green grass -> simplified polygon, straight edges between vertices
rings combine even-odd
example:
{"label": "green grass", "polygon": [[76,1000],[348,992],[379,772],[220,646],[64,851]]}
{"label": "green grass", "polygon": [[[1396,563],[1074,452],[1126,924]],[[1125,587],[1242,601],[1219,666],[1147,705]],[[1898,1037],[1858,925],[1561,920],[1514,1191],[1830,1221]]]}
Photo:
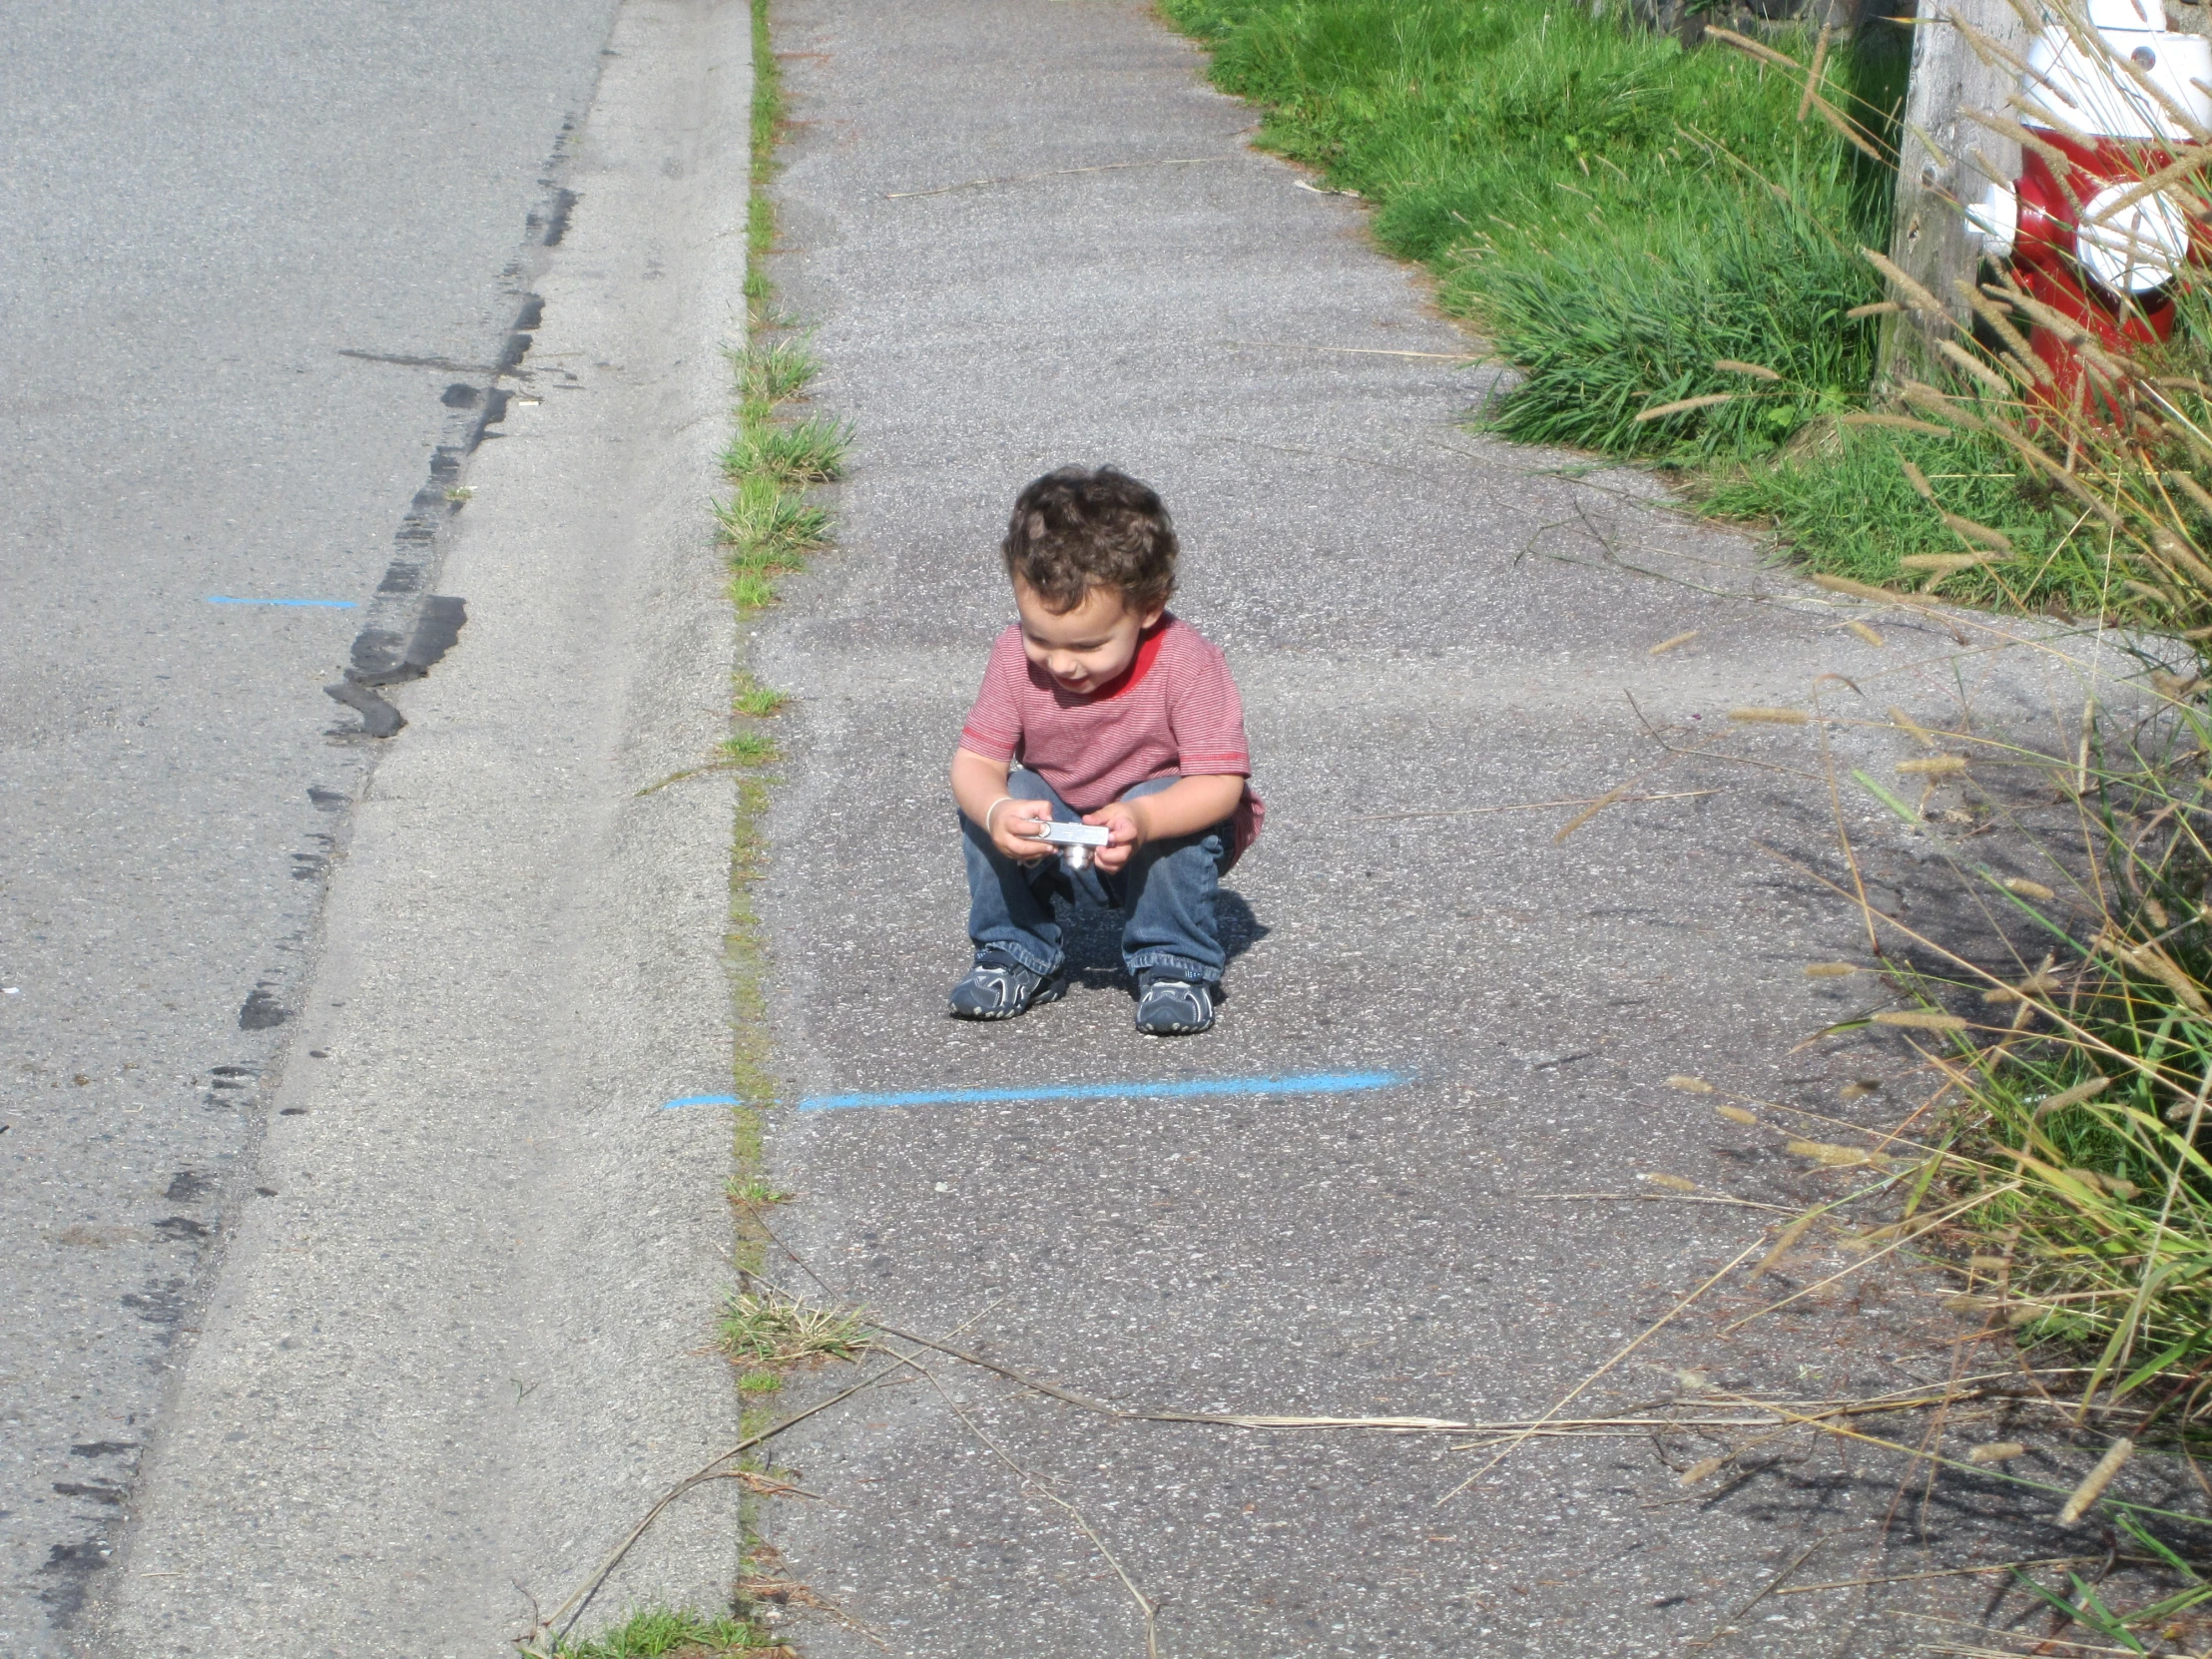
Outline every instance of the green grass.
{"label": "green grass", "polygon": [[[787,110],[782,84],[781,66],[774,52],[769,0],[751,0],[751,53],[754,81],[750,111],[750,179],[755,201],[767,205],[766,190],[773,176],[773,159]],[[749,247],[756,260],[767,254],[773,239],[773,229],[763,230]]]}
{"label": "green grass", "polygon": [[[1905,558],[1971,552],[1975,543],[1944,523],[1944,510],[2007,536],[2016,556],[1998,565],[1943,576],[1933,590],[1948,601],[2095,616],[2111,609],[2116,586],[2102,529],[2028,475],[2012,451],[1994,440],[1967,433],[1951,439],[1908,432],[1846,428],[1807,455],[1782,457],[1721,471],[1700,487],[1700,505],[1715,516],[1756,523],[1784,535],[1795,558],[1811,569],[1878,585],[1926,586],[1928,579],[1901,564]],[[1905,465],[1919,466],[1936,499],[1924,499],[1910,483]]]}
{"label": "green grass", "polygon": [[727,589],[730,599],[741,613],[756,611],[775,604],[777,596],[775,585],[769,577],[750,571],[740,571],[734,575]]}
{"label": "green grass", "polygon": [[781,752],[775,741],[763,734],[751,732],[740,732],[725,740],[722,747],[727,758],[739,766],[755,767],[773,764],[781,758]]}
{"label": "green grass", "polygon": [[[1377,241],[1433,273],[1442,308],[1478,327],[1519,374],[1478,418],[1504,435],[1681,467],[1706,512],[1767,527],[1781,549],[1815,569],[1883,585],[1905,582],[1957,602],[2138,620],[2183,631],[2212,624],[2212,580],[2153,545],[2163,533],[2212,534],[2212,511],[2173,487],[2165,500],[2146,481],[2159,468],[2204,474],[2203,455],[2178,438],[2153,457],[2122,455],[2079,421],[2031,421],[2017,404],[1988,406],[1944,436],[1832,425],[1867,405],[1880,319],[1848,314],[1885,296],[1882,277],[1858,251],[1887,246],[1895,173],[1822,120],[1824,106],[1879,152],[1890,144],[1904,85],[1906,31],[1878,24],[1821,61],[1817,101],[1804,98],[1815,42],[1783,31],[1767,38],[1800,68],[1784,68],[1716,43],[1694,51],[1586,8],[1535,0],[1160,0],[1169,17],[1212,47],[1215,82],[1263,107],[1259,141],[1373,203]],[[2185,283],[2176,341],[2142,356],[2202,428],[2212,325],[2202,287]],[[1995,416],[2124,507],[2120,537],[1975,423]],[[2002,562],[1941,575],[1906,563],[1975,550],[1946,515],[1994,530],[2011,548]],[[1909,463],[1930,477],[1928,497],[1907,481]]]}
{"label": "green grass", "polygon": [[805,555],[829,544],[830,514],[805,497],[808,486],[842,477],[851,434],[847,424],[817,415],[789,423],[781,417],[781,406],[803,395],[821,367],[806,338],[783,331],[770,315],[773,288],[766,269],[776,238],[775,206],[769,190],[787,107],[779,64],[774,54],[767,0],[753,0],[754,97],[751,109],[751,159],[747,230],[748,339],[732,353],[738,396],[736,431],[721,460],[736,493],[714,506],[733,569],[729,595],[742,612],[774,604],[778,577],[803,568]]}
{"label": "green grass", "polygon": [[[786,105],[771,36],[769,0],[751,0],[753,92],[747,272],[748,331],[745,344],[731,353],[736,378],[736,435],[723,461],[738,491],[716,514],[732,553],[730,596],[742,614],[775,602],[775,576],[798,567],[803,553],[828,538],[828,514],[804,502],[804,482],[766,463],[777,444],[778,407],[803,394],[820,367],[806,339],[773,328],[768,261],[775,242],[775,211],[769,191]],[[732,1084],[740,1104],[733,1113],[733,1173],[728,1183],[735,1234],[732,1265],[741,1275],[761,1272],[771,1241],[759,1211],[785,1197],[766,1179],[765,1125],[782,1092],[773,1065],[766,986],[766,937],[754,893],[766,865],[769,780],[756,769],[778,759],[778,745],[764,733],[740,728],[723,745],[728,764],[740,768],[725,946],[733,1013]],[[780,714],[789,701],[741,666],[733,679],[733,716],[758,722]],[[760,1429],[758,1405],[777,1379],[735,1351],[744,1433]],[[749,1491],[741,1500],[740,1526],[748,1556],[757,1542],[763,1499]],[[734,1302],[721,1325],[725,1341],[744,1331]],[[749,1452],[738,1466],[758,1472],[762,1459]],[[842,471],[842,432],[833,457]]]}
{"label": "green grass", "polygon": [[[1973,1145],[1996,1152],[1982,1176],[1993,1196],[1974,1217],[1974,1233],[2004,1248],[2005,1288],[2023,1340],[2057,1340],[2098,1354],[2095,1378],[2115,1400],[2158,1379],[2191,1377],[2212,1357],[2212,1174],[2168,1114],[2176,1103],[2167,1090],[2113,1065],[2113,1052],[2201,1076],[2212,1026],[2188,1015],[2156,987],[2113,984],[2106,1004],[2077,1010],[2107,1054],[2062,1042],[2008,1065],[1985,1068],[1974,1091]],[[2077,1085],[2119,1071],[2102,1093],[2067,1109],[2039,1115],[2038,1108]],[[2153,1294],[2136,1303],[2146,1279]]]}
{"label": "green grass", "polygon": [[2069,1570],[2065,1594],[2043,1586],[2016,1567],[2010,1570],[2014,1582],[2065,1620],[2122,1645],[2105,1651],[2147,1654],[2155,1650],[2145,1646],[2137,1633],[2152,1634],[2173,1617],[2212,1599],[2212,1588],[2191,1563],[2128,1515],[2116,1516],[2117,1527],[2135,1546],[2150,1551],[2185,1587],[2148,1605],[2122,1610],[2107,1605],[2096,1584]]}
{"label": "green grass", "polygon": [[[1490,415],[1511,436],[1677,460],[1773,448],[1816,414],[1858,401],[1872,373],[1875,325],[1843,313],[1880,296],[1881,281],[1855,248],[1886,242],[1887,179],[1818,119],[1798,120],[1801,86],[1790,77],[1719,47],[1685,53],[1676,41],[1544,0],[1162,0],[1170,17],[1213,46],[1216,83],[1267,108],[1259,141],[1375,203],[1378,241],[1436,274],[1442,305],[1480,326],[1527,376]],[[1894,97],[1894,65],[1870,52],[1823,74],[1832,103]],[[1732,401],[1652,422],[1632,419],[1643,408],[1724,392]],[[1753,362],[1782,376],[1770,382],[1715,367],[1720,358]]]}
{"label": "green grass", "polygon": [[733,1359],[755,1367],[787,1366],[821,1358],[850,1360],[868,1346],[863,1325],[851,1311],[825,1309],[776,1297],[736,1292],[726,1305],[718,1337],[723,1348]]}
{"label": "green grass", "polygon": [[782,712],[789,705],[789,694],[762,685],[749,674],[741,674],[734,697],[734,708],[739,714],[756,719],[770,718]]}
{"label": "green grass", "polygon": [[[715,508],[731,567],[730,596],[743,614],[775,602],[777,578],[804,568],[807,555],[829,543],[830,511],[806,498],[809,487],[843,477],[850,427],[820,415],[787,421],[783,407],[804,395],[821,367],[807,339],[775,319],[768,260],[775,242],[775,212],[769,191],[786,105],[770,37],[768,0],[752,0],[755,76],[748,242],[748,340],[732,357],[737,382],[736,430],[722,461],[735,492]],[[762,1272],[771,1238],[760,1212],[791,1197],[767,1179],[764,1140],[767,1117],[782,1093],[773,1069],[766,984],[766,940],[753,891],[766,864],[769,779],[757,771],[781,759],[781,747],[766,732],[739,727],[722,745],[727,764],[741,769],[726,945],[734,1011],[734,1173],[728,1185],[737,1236],[732,1265],[744,1276]],[[726,1304],[717,1339],[737,1368],[745,1433],[766,1428],[765,1402],[782,1386],[779,1370],[816,1359],[854,1357],[866,1342],[852,1315],[738,1293]],[[749,722],[771,720],[790,700],[741,667],[732,690],[733,715]],[[758,1540],[759,1497],[749,1494],[740,1509],[748,1550]],[[739,1466],[758,1471],[761,1463],[750,1453]]]}
{"label": "green grass", "polygon": [[782,403],[800,395],[817,375],[821,364],[804,338],[789,337],[774,341],[755,339],[745,349],[731,353],[737,368],[741,402],[747,409],[763,415]]}
{"label": "green grass", "polygon": [[[742,1104],[735,1113],[733,1193],[770,1190],[764,1171],[764,1123],[780,1094],[771,1063],[765,983],[766,939],[752,892],[765,867],[768,780],[741,772],[730,880],[730,908],[725,943],[734,1011],[733,1085]],[[750,0],[754,73],[748,230],[748,338],[730,353],[738,392],[737,423],[740,437],[773,421],[778,406],[802,394],[821,366],[803,336],[769,337],[767,262],[774,244],[774,207],[769,192],[786,105],[771,36],[769,0]],[[731,597],[742,613],[774,602],[774,574],[798,567],[797,548],[773,548],[750,538],[766,516],[770,529],[795,498],[769,474],[741,474],[737,498],[717,506],[717,517],[732,548]],[[780,712],[789,701],[741,666],[733,680],[734,714],[758,721]],[[734,1205],[738,1234],[735,1265],[742,1273],[764,1265],[767,1233],[742,1205]],[[724,754],[731,763],[748,768],[773,758],[777,746],[763,734],[740,730],[725,741]],[[826,514],[817,521],[819,535],[827,530]]]}
{"label": "green grass", "polygon": [[[1874,325],[1844,313],[1880,296],[1880,279],[1854,251],[1811,214],[1778,203],[1755,182],[1716,177],[1701,221],[1627,228],[1616,240],[1576,233],[1562,258],[1558,247],[1501,249],[1479,268],[1479,304],[1495,348],[1522,370],[1522,378],[1491,413],[1490,425],[1515,439],[1677,460],[1760,453],[1782,444],[1817,415],[1841,412],[1861,402],[1874,365]],[[1702,397],[1727,398],[1656,419],[1638,418],[1648,409]],[[1769,374],[1718,366],[1726,361],[1749,364]]]}
{"label": "green grass", "polygon": [[724,1659],[725,1655],[758,1653],[781,1646],[772,1634],[750,1623],[726,1617],[708,1617],[689,1612],[652,1610],[637,1613],[616,1629],[586,1640],[561,1642],[553,1651],[563,1659]]}
{"label": "green grass", "polygon": [[733,496],[716,504],[715,510],[738,579],[732,589],[741,606],[750,608],[773,601],[773,577],[803,568],[804,555],[828,544],[830,520],[828,510],[808,501],[800,491],[766,471],[743,475]]}
{"label": "green grass", "polygon": [[852,430],[848,424],[826,416],[811,416],[785,426],[765,420],[741,419],[740,429],[722,458],[725,471],[734,478],[765,474],[788,486],[834,481],[842,477]]}
{"label": "green grass", "polygon": [[[2039,848],[2054,885],[2021,891],[1962,857],[1959,875],[2013,925],[2019,958],[1995,986],[1982,972],[1933,976],[1914,985],[1929,1000],[1972,1011],[1946,1058],[1962,1094],[1931,1171],[1940,1186],[1972,1202],[1953,1227],[1971,1239],[1988,1313],[2028,1343],[2054,1342],[2078,1353],[2087,1370],[2078,1391],[2083,1401],[2150,1409],[2129,1431],[2141,1439],[2154,1423],[2201,1445],[2212,1438],[2212,1412],[2203,1380],[2212,1370],[2212,913],[2203,904],[2212,853],[2198,823],[2206,787],[2202,764],[2212,716],[2180,703],[2166,722],[2100,721],[2079,800],[2081,846]],[[2063,758],[2047,764],[2054,783],[2074,771]]]}
{"label": "green grass", "polygon": [[[751,891],[766,866],[766,838],[762,828],[769,806],[768,780],[758,775],[741,775],[731,877],[730,915],[725,942],[734,1006],[733,1091],[743,1103],[735,1115],[737,1183],[746,1189],[765,1182],[763,1135],[765,1115],[779,1099],[779,1087],[771,1068],[764,973],[766,950],[764,931]],[[736,1266],[755,1271],[765,1264],[766,1234],[741,1214],[739,1218],[740,1245]]]}

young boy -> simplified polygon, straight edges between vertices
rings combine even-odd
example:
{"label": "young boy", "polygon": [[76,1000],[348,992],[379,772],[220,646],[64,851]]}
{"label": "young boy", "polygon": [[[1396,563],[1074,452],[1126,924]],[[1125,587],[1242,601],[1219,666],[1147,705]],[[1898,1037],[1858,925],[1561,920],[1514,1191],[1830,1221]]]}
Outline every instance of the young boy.
{"label": "young boy", "polygon": [[[1214,908],[1216,883],[1257,836],[1264,807],[1247,786],[1250,768],[1240,700],[1220,650],[1165,610],[1174,588],[1178,540],[1157,493],[1119,471],[1068,466],[1036,479],[1018,495],[1002,551],[1020,621],[997,638],[950,771],[965,842],[974,966],[950,993],[955,1018],[1008,1019],[1065,992],[1061,928],[1053,918],[1053,895],[1124,910],[1123,957],[1138,985],[1137,1030],[1155,1036],[1198,1033],[1210,1027],[1225,957]],[[1086,868],[1073,869],[1037,834],[1045,825],[1077,818],[1110,833]]]}

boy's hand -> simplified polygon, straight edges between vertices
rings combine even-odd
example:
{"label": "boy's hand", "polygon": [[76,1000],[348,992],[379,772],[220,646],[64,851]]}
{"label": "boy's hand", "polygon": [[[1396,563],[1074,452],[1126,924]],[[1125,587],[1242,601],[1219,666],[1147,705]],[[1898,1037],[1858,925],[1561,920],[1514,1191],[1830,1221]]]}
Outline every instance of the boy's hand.
{"label": "boy's hand", "polygon": [[1093,853],[1096,869],[1107,874],[1118,873],[1127,863],[1134,850],[1148,838],[1148,831],[1138,803],[1116,802],[1083,817],[1082,824],[1109,829],[1110,842]]}
{"label": "boy's hand", "polygon": [[1009,798],[993,810],[990,816],[990,832],[994,846],[1005,856],[1017,862],[1032,863],[1053,852],[1051,845],[1034,838],[1043,827],[1051,821],[1049,805]]}

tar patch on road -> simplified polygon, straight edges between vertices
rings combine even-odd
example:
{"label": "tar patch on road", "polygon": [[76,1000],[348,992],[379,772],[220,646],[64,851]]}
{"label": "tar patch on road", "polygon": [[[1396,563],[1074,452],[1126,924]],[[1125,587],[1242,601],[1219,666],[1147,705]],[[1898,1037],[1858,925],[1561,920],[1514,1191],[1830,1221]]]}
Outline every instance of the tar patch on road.
{"label": "tar patch on road", "polygon": [[[427,480],[415,495],[394,536],[397,550],[375,592],[371,614],[354,639],[342,680],[323,688],[328,697],[362,717],[359,729],[332,731],[331,737],[388,739],[404,728],[405,720],[379,689],[423,677],[452,648],[466,619],[465,601],[457,597],[421,594],[435,565],[438,533],[465,503],[466,492],[459,487],[463,459],[486,441],[504,435],[495,430],[507,417],[513,393],[495,382],[519,373],[544,317],[543,297],[524,292],[497,363],[480,370],[446,360],[347,350],[343,354],[366,360],[488,374],[493,384],[483,387],[459,380],[445,385],[439,401],[464,423],[450,429],[452,439],[433,448]],[[560,190],[557,225],[564,228],[572,194]],[[547,245],[558,241],[558,231],[547,235]],[[532,215],[533,230],[544,222]]]}
{"label": "tar patch on road", "polygon": [[[476,366],[441,357],[342,348],[339,354],[357,360],[489,377],[487,387],[456,379],[443,388],[439,401],[466,423],[448,427],[449,440],[433,448],[427,482],[417,492],[394,537],[398,550],[377,590],[371,616],[353,643],[351,662],[340,681],[324,688],[327,696],[360,716],[360,727],[332,729],[332,739],[389,739],[405,727],[405,720],[377,689],[423,676],[452,646],[466,615],[462,600],[432,595],[411,603],[434,573],[438,532],[461,508],[467,493],[458,488],[462,460],[487,440],[504,435],[494,430],[506,417],[512,393],[496,382],[509,377],[527,377],[522,366],[544,317],[544,300],[535,292],[523,291],[496,363]],[[579,196],[557,182],[577,123],[573,116],[564,122],[539,182],[544,195],[526,218],[525,241],[529,248],[553,248],[563,241]],[[519,287],[529,280],[527,256],[510,264],[504,275]],[[403,653],[393,654],[400,639],[409,641]]]}
{"label": "tar patch on road", "polygon": [[246,1030],[262,1030],[271,1029],[285,1022],[291,1015],[277,999],[275,985],[265,981],[257,984],[242,1006],[238,1020],[240,1028]]}
{"label": "tar patch on road", "polygon": [[111,1565],[113,1545],[108,1538],[96,1535],[80,1543],[51,1545],[47,1561],[36,1570],[42,1579],[52,1574],[54,1582],[39,1586],[39,1599],[54,1609],[57,1622],[68,1622],[81,1611],[89,1593],[92,1576]]}

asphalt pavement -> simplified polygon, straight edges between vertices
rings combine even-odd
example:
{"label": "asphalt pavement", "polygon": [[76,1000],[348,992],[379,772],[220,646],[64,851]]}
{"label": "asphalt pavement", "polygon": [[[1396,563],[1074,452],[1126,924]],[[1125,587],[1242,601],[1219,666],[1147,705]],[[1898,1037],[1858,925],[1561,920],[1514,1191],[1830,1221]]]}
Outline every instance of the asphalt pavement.
{"label": "asphalt pavement", "polygon": [[[1804,976],[1804,964],[1865,950],[1847,902],[1786,859],[1825,869],[1841,810],[1883,903],[1918,903],[1928,846],[1862,793],[1831,800],[1822,761],[1889,771],[1899,733],[1742,725],[1725,761],[1661,762],[1722,732],[1732,706],[1804,705],[1821,677],[1849,710],[1939,709],[2022,729],[2064,699],[2036,664],[1963,658],[1939,622],[1892,612],[1877,644],[1843,627],[1856,613],[1760,564],[1749,540],[1688,518],[1649,476],[1487,439],[1464,424],[1497,373],[1366,235],[1365,209],[1247,147],[1256,112],[1207,88],[1199,52],[1126,0],[789,0],[776,11],[793,103],[774,279],[826,362],[817,405],[857,425],[851,479],[836,491],[840,542],[758,633],[755,666],[799,698],[764,895],[777,1056],[797,1104],[770,1135],[780,1282],[1124,1410],[1516,1420],[1537,1415],[1767,1230],[1772,1212],[1822,1191],[1772,1129],[1730,1122],[1662,1080],[1680,1073],[1783,1106],[1848,1116],[1847,1080],[1900,1070],[1879,1042],[1792,1046],[1880,992]],[[1466,1436],[1129,1421],[1024,1390],[1010,1378],[893,1341],[919,1366],[786,1433],[776,1456],[817,1499],[779,1501],[764,1524],[786,1571],[834,1611],[805,1615],[806,1654],[1081,1656],[1468,1655],[1875,1654],[1922,1639],[1887,1590],[1758,1599],[1784,1568],[1837,1580],[1945,1565],[1976,1545],[1975,1492],[1946,1488],[1914,1523],[1890,1527],[1897,1468],[1797,1449],[1701,1497],[1647,1438],[1535,1440],[1482,1480]],[[965,893],[944,770],[1009,598],[994,548],[1017,488],[1064,461],[1115,462],[1162,490],[1186,548],[1176,612],[1223,645],[1245,695],[1267,833],[1230,879],[1228,1001],[1210,1035],[1140,1039],[1109,928],[1084,925],[1068,997],[1005,1025],[949,1021],[943,998],[966,964]],[[1949,1366],[1923,1300],[1812,1304],[1721,1338],[1758,1294],[1735,1280],[1605,1378],[1570,1414],[1598,1414],[1680,1386],[1675,1371],[1832,1393],[1902,1386]],[[852,1380],[832,1367],[802,1385],[805,1400]],[[1554,837],[1624,784],[1633,798]]]}
{"label": "asphalt pavement", "polygon": [[[372,752],[325,735],[359,723],[326,698],[430,476],[433,449],[469,442],[558,200],[565,130],[591,101],[612,2],[182,6],[126,3],[11,13],[0,65],[0,416],[13,479],[1,505],[0,763],[7,850],[0,886],[2,1243],[10,1314],[0,1327],[0,1650],[45,1654],[110,1562],[138,1464],[225,1230],[236,1215],[309,963],[326,873]],[[453,407],[447,387],[474,388],[476,408]]]}
{"label": "asphalt pavement", "polygon": [[[5,775],[0,1235],[10,1314],[0,1325],[0,1652],[406,1655],[495,1653],[585,1582],[651,1494],[724,1443],[736,1410],[721,1365],[699,1354],[726,1259],[726,1125],[659,1111],[662,1099],[728,1079],[728,1012],[719,961],[732,801],[726,776],[640,798],[635,792],[706,757],[725,728],[731,636],[706,504],[729,394],[720,346],[740,299],[749,55],[742,4],[52,6],[13,14],[0,55],[0,398],[13,468],[0,565],[0,773]],[[717,1491],[629,1563],[587,1617],[643,1599],[719,1600],[735,1567],[735,1516]],[[348,666],[395,683],[347,708],[324,694]],[[361,712],[412,722],[386,743],[365,736]]]}

